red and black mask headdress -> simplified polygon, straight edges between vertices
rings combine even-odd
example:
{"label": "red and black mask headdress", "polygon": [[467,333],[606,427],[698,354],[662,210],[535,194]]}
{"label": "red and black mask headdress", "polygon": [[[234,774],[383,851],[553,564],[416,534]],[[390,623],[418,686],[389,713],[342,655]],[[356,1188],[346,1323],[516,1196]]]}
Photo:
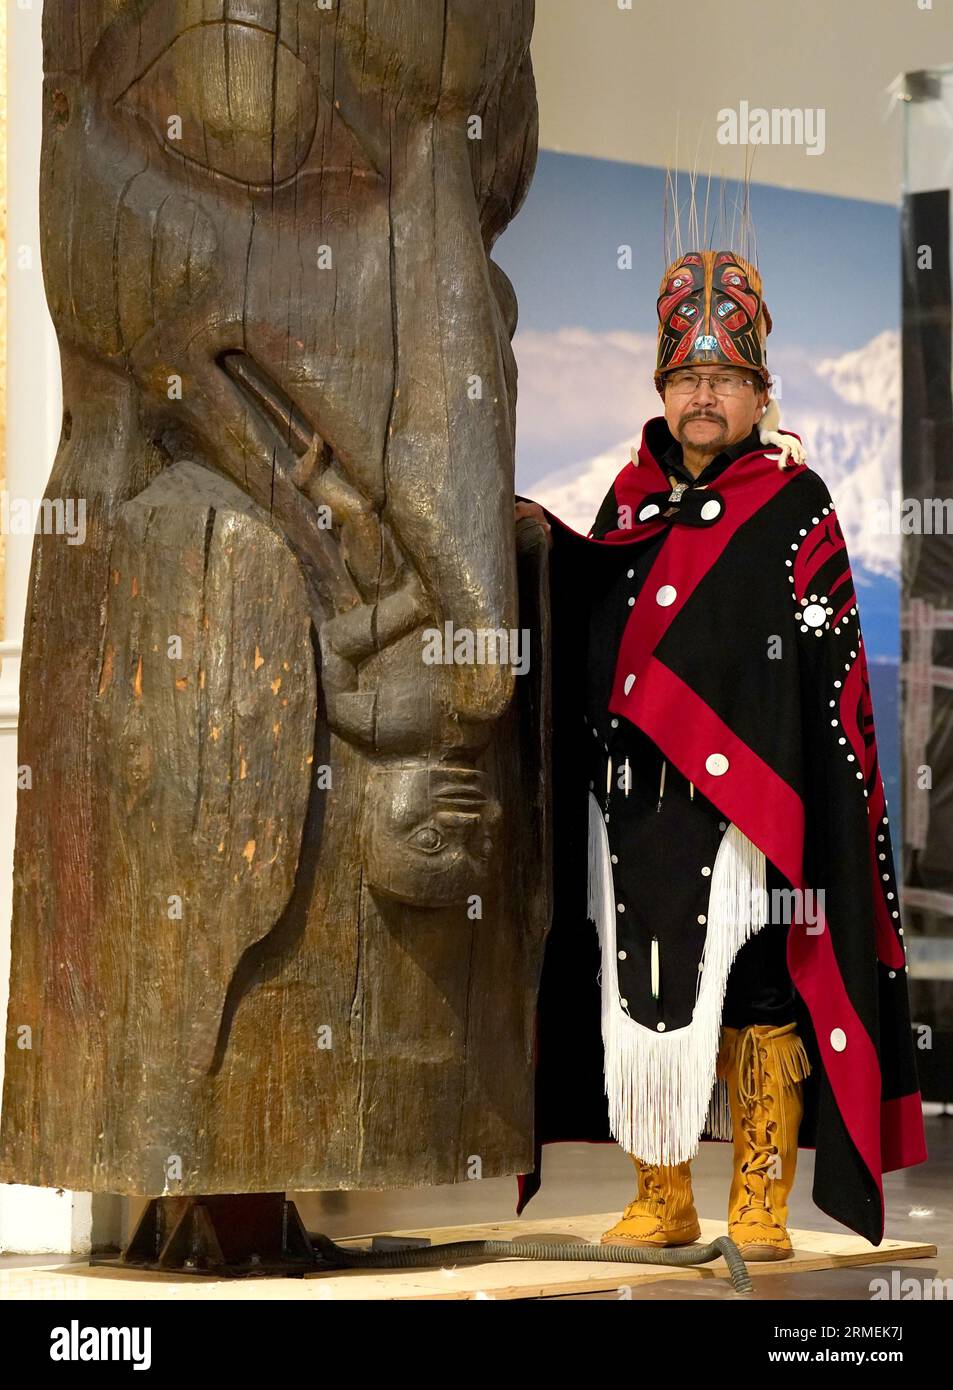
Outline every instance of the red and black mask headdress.
{"label": "red and black mask headdress", "polygon": [[762,297],[762,280],[757,270],[735,252],[710,250],[686,252],[669,267],[662,279],[658,301],[659,330],[655,386],[660,389],[664,374],[686,366],[715,365],[749,368],[768,388],[771,380],[766,364],[766,338],[773,323]]}

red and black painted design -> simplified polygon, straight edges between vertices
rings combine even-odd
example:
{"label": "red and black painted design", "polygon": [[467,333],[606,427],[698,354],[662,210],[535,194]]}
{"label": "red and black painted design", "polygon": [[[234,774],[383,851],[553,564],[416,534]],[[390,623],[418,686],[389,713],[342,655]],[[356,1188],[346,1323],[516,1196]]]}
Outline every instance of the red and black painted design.
{"label": "red and black painted design", "polygon": [[761,279],[756,269],[732,251],[690,251],[671,264],[662,279],[657,302],[659,329],[656,382],[664,374],[680,367],[699,364],[753,368],[767,382],[765,343],[772,321],[762,297]]}
{"label": "red and black painted design", "polygon": [[[708,487],[723,505],[715,524],[701,528],[676,524],[663,514],[638,522],[639,505],[667,481],[648,444],[648,422],[637,461],[621,471],[599,515],[626,522],[583,537],[552,516],[555,626],[571,591],[559,574],[572,573],[573,624],[592,621],[587,598],[614,555],[667,528],[668,533],[632,608],[619,647],[608,713],[628,720],[652,740],[676,768],[759,848],[792,888],[816,894],[824,909],[815,921],[790,924],[786,956],[813,1070],[806,1087],[801,1144],[817,1148],[813,1198],[823,1210],[876,1244],[883,1238],[883,1173],[926,1159],[907,997],[900,911],[861,628],[846,546],[827,487],[810,468],[779,471],[775,455],[762,451],[739,458]],[[577,876],[586,879],[582,823],[564,812],[556,882],[557,913],[572,916],[575,938],[555,920],[551,940],[556,965],[544,971],[541,1018],[547,987],[579,997],[581,972],[597,964],[597,950],[582,945]],[[539,1058],[537,1095],[543,1110],[541,1139],[609,1137],[599,1106],[586,1099],[575,1112],[566,1100],[573,1078],[547,1074],[545,1046]],[[553,757],[562,766],[560,794],[584,796],[584,784],[570,771],[579,734],[578,700],[585,673],[573,670],[570,643],[561,656]],[[588,1038],[581,1046],[579,1084],[594,1085],[596,1050]],[[538,1186],[538,1171],[521,1184],[520,1208]]]}
{"label": "red and black painted design", "polygon": [[704,326],[707,318],[706,274],[700,253],[694,252],[685,256],[671,267],[663,280],[657,304],[660,327],[659,368],[670,369],[683,365],[696,335],[707,331]]}

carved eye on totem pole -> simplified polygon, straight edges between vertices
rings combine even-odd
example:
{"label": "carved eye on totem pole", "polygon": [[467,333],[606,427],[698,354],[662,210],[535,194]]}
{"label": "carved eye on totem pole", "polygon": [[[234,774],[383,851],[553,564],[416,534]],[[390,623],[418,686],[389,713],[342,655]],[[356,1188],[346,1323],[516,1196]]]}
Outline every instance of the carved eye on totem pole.
{"label": "carved eye on totem pole", "polygon": [[141,117],[167,152],[246,186],[275,187],[294,177],[306,161],[315,139],[319,97],[313,74],[280,36],[249,24],[223,20],[186,29],[115,99],[118,109]]}

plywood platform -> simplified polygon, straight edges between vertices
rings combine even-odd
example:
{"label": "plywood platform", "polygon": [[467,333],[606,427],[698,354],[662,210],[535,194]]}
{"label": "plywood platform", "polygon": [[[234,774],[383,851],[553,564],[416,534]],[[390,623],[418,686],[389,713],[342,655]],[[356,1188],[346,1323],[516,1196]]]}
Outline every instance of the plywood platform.
{"label": "plywood platform", "polygon": [[[617,1292],[624,1296],[624,1286],[662,1280],[717,1280],[731,1287],[725,1261],[687,1268],[606,1263],[507,1260],[410,1271],[345,1272],[288,1279],[222,1281],[200,1276],[185,1277],[91,1267],[81,1264],[0,1270],[0,1299],[219,1299],[374,1300],[518,1299],[582,1293]],[[786,1274],[935,1257],[936,1246],[887,1239],[877,1248],[853,1234],[791,1230],[796,1256],[786,1261],[748,1265],[753,1280],[769,1280],[780,1272]],[[562,1220],[518,1221],[386,1233],[428,1238],[435,1244],[474,1239],[541,1240],[564,1244],[598,1241],[601,1234],[618,1220],[617,1211]],[[725,1223],[702,1220],[702,1243],[727,1233]],[[358,1246],[369,1242],[371,1233],[337,1243]]]}

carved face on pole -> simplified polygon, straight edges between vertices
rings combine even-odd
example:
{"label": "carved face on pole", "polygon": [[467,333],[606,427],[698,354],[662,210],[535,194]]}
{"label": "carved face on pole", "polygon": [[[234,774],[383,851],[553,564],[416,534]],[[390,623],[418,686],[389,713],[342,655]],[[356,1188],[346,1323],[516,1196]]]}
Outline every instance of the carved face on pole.
{"label": "carved face on pole", "polygon": [[407,766],[395,773],[386,772],[386,784],[369,802],[372,809],[366,821],[364,863],[372,882],[382,891],[406,903],[450,904],[467,894],[491,869],[494,852],[499,848],[496,836],[502,812],[498,803],[487,797],[484,777],[479,771],[449,767]]}
{"label": "carved face on pole", "polygon": [[43,1061],[30,1072],[8,1055],[1,1170],[19,1181],[148,1194],[449,1182],[465,1176],[466,1154],[481,1153],[484,1174],[525,1171],[531,1158],[532,999],[547,923],[544,699],[540,662],[519,678],[507,662],[424,659],[432,633],[510,633],[542,597],[540,559],[513,551],[516,296],[489,253],[525,195],[536,153],[536,102],[529,54],[533,0],[46,0],[42,236],[44,278],[62,352],[65,416],[50,493],[87,498],[87,544],[74,548],[37,538],[25,651],[21,758],[36,765],[36,790],[18,806],[12,1010],[42,1013]]}

